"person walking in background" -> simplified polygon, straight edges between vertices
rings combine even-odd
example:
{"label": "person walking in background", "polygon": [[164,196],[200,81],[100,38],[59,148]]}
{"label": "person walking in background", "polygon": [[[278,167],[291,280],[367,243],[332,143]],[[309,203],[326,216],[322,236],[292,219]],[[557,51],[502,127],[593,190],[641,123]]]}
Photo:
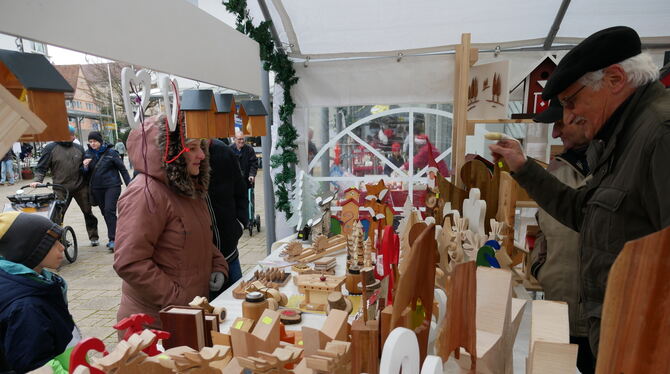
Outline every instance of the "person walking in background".
{"label": "person walking in background", "polygon": [[242,277],[242,273],[237,246],[239,239],[248,223],[248,203],[247,183],[241,171],[237,157],[229,146],[217,139],[211,139],[209,146],[211,175],[208,193],[214,229],[214,242],[226,259],[229,267],[229,273],[223,288],[216,292],[210,292],[210,300],[212,300]]}
{"label": "person walking in background", "polygon": [[[0,162],[1,166],[0,170],[1,170],[2,175],[0,179],[0,185],[5,185],[7,178],[9,185],[14,185],[15,179],[13,165],[14,152],[10,149],[3,157]],[[5,177],[9,174],[9,178]]]}
{"label": "person walking in background", "polygon": [[249,188],[253,187],[258,168],[258,159],[253,148],[248,144],[246,144],[246,140],[244,134],[238,129],[235,133],[235,143],[231,146],[234,152],[238,157],[240,167]]}
{"label": "person walking in background", "polygon": [[123,281],[120,306],[117,315],[117,321],[136,313],[146,313],[155,319],[150,328],[161,328],[159,310],[170,305],[187,305],[194,297],[207,295],[209,291],[219,291],[223,286],[228,273],[228,266],[224,257],[212,241],[213,236],[212,223],[205,198],[207,194],[210,175],[207,143],[200,139],[183,139],[183,128],[166,134],[167,121],[165,115],[146,119],[141,128],[132,130],[127,141],[128,153],[134,164],[138,174],[119,199],[117,236],[113,267]]}
{"label": "person walking in background", "polygon": [[[394,165],[400,168],[404,165],[405,161],[401,153],[401,144],[397,142],[394,142],[391,147],[392,153],[388,158]],[[385,164],[384,169],[385,174],[390,176],[393,170],[390,166]]]}
{"label": "person walking in background", "polygon": [[124,160],[124,157],[126,153],[126,148],[124,144],[120,139],[115,145],[114,148],[119,155],[123,163]]}
{"label": "person walking in background", "polygon": [[88,136],[88,141],[89,147],[84,156],[83,165],[84,173],[89,177],[89,186],[91,194],[91,203],[100,207],[107,226],[108,238],[107,248],[113,251],[115,246],[115,237],[117,217],[116,212],[117,202],[121,192],[121,181],[119,174],[121,175],[126,186],[130,183],[130,177],[121,157],[111,145],[104,143],[101,133],[97,131],[91,131]]}
{"label": "person walking in background", "polygon": [[[97,227],[97,219],[92,212],[90,201],[88,182],[83,174],[82,165],[85,151],[82,146],[74,143],[75,137],[75,129],[71,125],[69,129],[71,140],[66,142],[53,142],[46,145],[36,168],[35,181],[29,185],[34,188],[43,181],[47,172],[51,170],[54,184],[60,184],[68,190],[69,195],[61,214],[58,218],[61,223],[73,197],[84,215],[87,232],[92,246],[100,245]],[[56,195],[61,201],[65,199],[63,191],[55,190]]]}

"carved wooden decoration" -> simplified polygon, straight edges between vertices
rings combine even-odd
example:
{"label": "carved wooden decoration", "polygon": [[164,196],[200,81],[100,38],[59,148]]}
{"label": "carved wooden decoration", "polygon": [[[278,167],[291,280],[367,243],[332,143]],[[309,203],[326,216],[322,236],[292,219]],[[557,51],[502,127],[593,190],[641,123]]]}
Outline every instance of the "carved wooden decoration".
{"label": "carved wooden decoration", "polygon": [[468,190],[475,188],[479,189],[481,193],[481,199],[487,202],[485,218],[486,230],[490,230],[489,220],[495,217],[498,209],[499,189],[501,171],[497,164],[492,164],[493,171],[486,165],[491,163],[480,156],[477,156],[466,162],[462,167],[460,171],[461,179]]}
{"label": "carved wooden decoration", "polygon": [[319,311],[325,311],[328,300],[328,296],[331,292],[340,291],[341,287],[344,283],[346,278],[345,276],[336,276],[312,274],[302,275],[297,276],[296,284],[300,292],[306,296],[299,306],[303,309]]}
{"label": "carved wooden decoration", "polygon": [[667,301],[670,290],[670,264],[667,260],[670,253],[670,227],[655,233],[636,240],[627,242],[614,263],[609,273],[602,316],[600,341],[596,373],[665,373],[670,372],[670,329],[667,317],[670,313],[670,306]]}
{"label": "carved wooden decoration", "polygon": [[468,196],[466,191],[458,187],[450,182],[445,178],[441,176],[438,171],[436,180],[440,195],[439,200],[443,201],[443,204],[447,202],[451,202],[451,209],[462,211],[462,206],[463,200]]}
{"label": "carved wooden decoration", "polygon": [[505,237],[503,240],[503,246],[512,260],[512,267],[522,262],[523,254],[515,250],[514,243],[514,234],[515,210],[518,202],[531,202],[533,201],[511,176],[508,172],[501,172],[499,186],[499,191],[498,208],[496,216],[496,220],[506,224],[502,232]]}
{"label": "carved wooden decoration", "polygon": [[235,357],[240,357],[252,356],[258,351],[271,352],[279,346],[280,336],[280,314],[276,311],[266,309],[261,316],[255,326],[252,333],[243,330],[236,327],[235,322],[230,330],[233,352]]}
{"label": "carved wooden decoration", "polygon": [[305,363],[307,368],[314,370],[314,374],[347,374],[351,373],[351,343],[344,341],[339,341],[335,340],[327,343],[324,349],[320,349],[314,354],[305,357]]}
{"label": "carved wooden decoration", "polygon": [[310,327],[302,326],[302,336],[304,345],[305,355],[310,355],[315,354],[320,349],[324,349],[327,343],[334,340],[347,341],[348,339],[350,327],[347,321],[349,314],[343,310],[332,309],[328,314],[328,315],[320,331]]}
{"label": "carved wooden decoration", "polygon": [[446,362],[453,351],[456,360],[460,358],[461,346],[470,356],[471,362],[470,367],[475,372],[477,355],[476,348],[476,292],[477,288],[476,273],[476,266],[473,261],[455,265],[450,278],[449,286],[447,290],[447,307],[446,320],[438,334],[436,345],[436,353]]}
{"label": "carved wooden decoration", "polygon": [[462,210],[464,219],[465,217],[468,221],[470,231],[482,235],[486,235],[486,230],[484,222],[485,219],[487,202],[480,199],[480,191],[476,187],[469,190],[469,197],[463,201],[463,206]]}
{"label": "carved wooden decoration", "polygon": [[290,345],[286,345],[285,347],[277,348],[271,353],[259,351],[253,356],[241,357],[237,357],[239,364],[244,368],[251,370],[252,373],[257,374],[265,373],[272,374],[292,373],[292,371],[285,368],[288,364],[296,363],[299,360],[303,350],[299,348]]}
{"label": "carved wooden decoration", "polygon": [[414,329],[419,342],[422,363],[427,353],[427,347],[433,304],[435,269],[437,246],[435,239],[435,225],[431,224],[417,237],[412,246],[412,251],[407,261],[405,272],[401,273],[394,299],[393,311],[391,323],[391,328],[401,327],[401,315],[405,308],[409,306],[412,311],[416,311],[418,304],[422,305],[425,318],[422,324]]}

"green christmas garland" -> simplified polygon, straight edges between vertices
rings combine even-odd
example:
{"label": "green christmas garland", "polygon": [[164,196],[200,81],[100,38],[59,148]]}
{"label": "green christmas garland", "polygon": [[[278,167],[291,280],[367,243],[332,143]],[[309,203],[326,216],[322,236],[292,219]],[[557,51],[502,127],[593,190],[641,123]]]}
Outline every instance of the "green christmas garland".
{"label": "green christmas garland", "polygon": [[228,12],[236,15],[236,26],[237,30],[247,35],[260,44],[260,56],[266,70],[275,72],[275,81],[284,88],[284,102],[279,109],[279,115],[281,123],[278,129],[279,140],[276,147],[283,151],[271,157],[271,167],[276,169],[281,168],[279,173],[275,175],[276,195],[276,202],[275,206],[279,211],[283,211],[289,219],[292,214],[289,199],[289,190],[296,178],[295,166],[298,162],[296,141],[298,137],[297,131],[293,126],[291,120],[295,107],[291,94],[291,87],[298,82],[293,66],[286,53],[275,49],[270,31],[271,21],[262,21],[258,27],[254,26],[250,17],[246,0],[222,1]]}

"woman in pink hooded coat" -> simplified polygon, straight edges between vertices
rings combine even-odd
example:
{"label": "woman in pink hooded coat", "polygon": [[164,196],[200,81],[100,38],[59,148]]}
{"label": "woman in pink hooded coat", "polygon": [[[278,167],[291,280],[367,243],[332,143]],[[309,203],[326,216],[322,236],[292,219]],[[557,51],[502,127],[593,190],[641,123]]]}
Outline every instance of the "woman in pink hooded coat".
{"label": "woman in pink hooded coat", "polygon": [[[118,220],[114,258],[114,269],[123,280],[121,302],[117,317],[118,321],[135,313],[145,313],[155,318],[152,328],[160,328],[159,310],[170,305],[186,305],[196,296],[207,296],[211,288],[221,287],[228,272],[226,260],[212,242],[211,220],[205,199],[208,190],[209,176],[209,166],[206,140],[186,139],[186,146],[192,149],[179,155],[183,149],[180,131],[171,132],[168,139],[166,135],[166,116],[148,118],[142,128],[132,130],[127,141],[129,157],[138,174],[123,193],[118,203]],[[168,151],[165,158],[166,142]]]}

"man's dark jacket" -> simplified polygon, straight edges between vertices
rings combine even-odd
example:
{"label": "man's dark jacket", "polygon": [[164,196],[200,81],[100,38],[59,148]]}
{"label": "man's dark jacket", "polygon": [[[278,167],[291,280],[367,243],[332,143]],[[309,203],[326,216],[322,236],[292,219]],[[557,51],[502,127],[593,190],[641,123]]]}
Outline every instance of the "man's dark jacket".
{"label": "man's dark jacket", "polygon": [[209,196],[216,226],[218,230],[218,239],[215,231],[214,243],[217,244],[229,263],[238,258],[237,243],[243,232],[241,224],[246,227],[248,220],[248,207],[247,184],[241,172],[237,157],[231,148],[218,139],[212,139],[209,149],[210,155],[211,176],[209,186]]}
{"label": "man's dark jacket", "polygon": [[68,310],[61,287],[64,281],[55,274],[53,283],[42,282],[24,275],[16,275],[0,270],[0,329],[0,373],[10,372],[23,373],[40,368],[48,361],[63,352],[72,339],[72,334],[74,327],[74,322]]}
{"label": "man's dark jacket", "polygon": [[254,150],[249,144],[245,144],[242,149],[238,150],[235,143],[229,145],[233,151],[239,159],[239,165],[245,180],[249,188],[251,185],[248,181],[248,177],[254,177],[257,175],[258,165],[258,159]]}
{"label": "man's dark jacket", "polygon": [[106,143],[98,154],[90,148],[85,152],[84,158],[92,159],[87,168],[83,169],[85,174],[89,176],[91,189],[105,189],[107,188],[121,186],[121,179],[119,173],[123,177],[123,181],[127,186],[130,182],[130,177],[126,168],[117,151]]}
{"label": "man's dark jacket", "polygon": [[[581,279],[580,292],[585,314],[589,319],[589,340],[596,354],[600,329],[600,321],[608,274],[613,263],[626,242],[656,232],[670,225],[670,167],[670,90],[666,90],[658,81],[639,87],[625,104],[619,107],[590,144],[587,154],[591,174],[584,187],[576,190],[561,183],[531,159],[513,176],[543,209],[570,228],[580,232],[581,246]],[[599,135],[606,128],[609,134],[606,140],[600,139]]]}
{"label": "man's dark jacket", "polygon": [[78,190],[87,183],[81,170],[83,158],[85,152],[81,145],[71,142],[53,142],[48,144],[43,148],[41,157],[36,168],[35,179],[36,182],[42,182],[49,169],[50,169],[53,177],[53,183],[62,185],[72,193]]}

